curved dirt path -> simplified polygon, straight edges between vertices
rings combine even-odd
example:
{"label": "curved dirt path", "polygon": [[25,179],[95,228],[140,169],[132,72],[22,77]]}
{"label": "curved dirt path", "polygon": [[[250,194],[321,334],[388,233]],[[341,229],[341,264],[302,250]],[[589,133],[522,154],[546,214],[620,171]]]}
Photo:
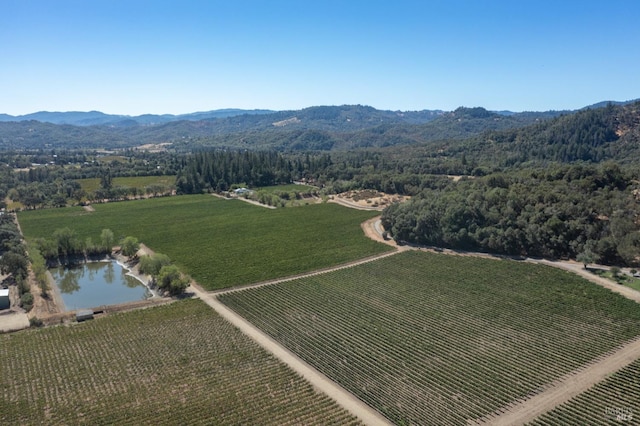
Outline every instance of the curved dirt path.
{"label": "curved dirt path", "polygon": [[195,295],[210,306],[219,314],[251,339],[303,377],[317,390],[327,395],[352,414],[368,425],[390,425],[391,423],[375,410],[367,405],[352,394],[331,380],[266,334],[224,305],[217,299],[216,295],[205,292],[196,285],[192,285],[190,289]]}
{"label": "curved dirt path", "polygon": [[243,198],[245,197],[230,197],[232,198],[225,197],[219,194],[213,193],[211,193],[212,196],[226,200],[238,200],[246,202],[250,204],[270,209],[276,209],[276,207],[260,203],[254,200]]}

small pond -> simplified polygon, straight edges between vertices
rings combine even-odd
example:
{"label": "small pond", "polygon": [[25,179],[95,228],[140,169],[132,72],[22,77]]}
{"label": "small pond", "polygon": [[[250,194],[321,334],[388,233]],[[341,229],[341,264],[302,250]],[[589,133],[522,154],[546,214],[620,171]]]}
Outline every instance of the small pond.
{"label": "small pond", "polygon": [[60,291],[66,310],[73,310],[91,308],[106,305],[110,305],[146,299],[152,296],[147,287],[137,279],[127,274],[128,270],[115,261],[106,261],[102,262],[93,262],[71,267],[61,267],[49,269]]}

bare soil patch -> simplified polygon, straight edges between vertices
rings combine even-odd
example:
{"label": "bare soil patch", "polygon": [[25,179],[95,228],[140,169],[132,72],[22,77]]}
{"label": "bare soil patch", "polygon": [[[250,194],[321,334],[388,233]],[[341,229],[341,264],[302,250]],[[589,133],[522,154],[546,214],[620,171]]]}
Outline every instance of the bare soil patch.
{"label": "bare soil patch", "polygon": [[146,144],[136,147],[137,150],[144,151],[152,153],[162,152],[166,151],[167,147],[171,145],[172,145],[172,143],[164,142],[166,143],[150,144]]}
{"label": "bare soil patch", "polygon": [[328,201],[338,203],[348,207],[365,210],[376,210],[380,211],[392,204],[398,202],[403,202],[411,198],[409,196],[399,195],[393,195],[373,190],[355,190],[337,194]]}
{"label": "bare soil patch", "polygon": [[23,313],[9,311],[5,313],[0,314],[0,333],[15,331],[24,329],[30,326],[29,318],[27,314]]}

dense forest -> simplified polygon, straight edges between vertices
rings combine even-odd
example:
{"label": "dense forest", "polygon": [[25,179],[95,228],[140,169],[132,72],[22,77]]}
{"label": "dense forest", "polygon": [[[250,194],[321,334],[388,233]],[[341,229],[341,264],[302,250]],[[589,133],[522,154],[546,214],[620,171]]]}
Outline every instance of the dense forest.
{"label": "dense forest", "polygon": [[597,166],[586,165],[554,166],[546,169],[524,170],[511,174],[499,173],[475,179],[465,179],[437,189],[425,189],[406,203],[392,205],[383,214],[383,224],[397,241],[468,250],[477,250],[497,253],[555,258],[573,258],[587,251],[604,263],[625,264],[637,264],[640,253],[640,228],[637,223],[640,216],[640,184],[635,173],[623,171],[612,162]]}

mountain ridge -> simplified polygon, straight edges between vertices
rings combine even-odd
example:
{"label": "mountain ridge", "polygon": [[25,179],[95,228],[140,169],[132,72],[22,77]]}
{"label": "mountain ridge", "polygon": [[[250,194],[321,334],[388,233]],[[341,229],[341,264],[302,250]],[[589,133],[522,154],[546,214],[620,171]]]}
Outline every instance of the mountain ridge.
{"label": "mountain ridge", "polygon": [[[460,107],[450,113],[439,110],[407,111],[387,111],[361,105],[343,105],[339,106],[318,106],[297,110],[252,114],[232,115],[245,110],[224,110],[223,114],[232,114],[225,117],[210,117],[205,119],[170,121],[154,125],[142,124],[126,116],[121,116],[120,121],[97,125],[78,125],[45,123],[38,121],[0,122],[0,149],[40,149],[47,148],[92,149],[135,148],[147,144],[171,143],[171,149],[183,151],[202,148],[245,149],[252,150],[275,149],[281,151],[318,150],[322,151],[434,143],[453,148],[459,144],[454,142],[480,137],[487,132],[500,132],[522,128],[560,117],[569,117],[582,112],[594,111],[600,108],[588,108],[575,111],[524,112],[507,114],[503,111],[489,111],[481,107]],[[570,141],[572,151],[562,157],[590,159],[592,154],[584,154],[586,148],[578,148],[576,136],[568,134],[563,140]],[[535,139],[530,130],[516,134],[495,134],[491,137],[501,141]],[[82,115],[83,120],[100,119],[103,113],[95,111]],[[477,142],[467,142],[485,151],[486,144]],[[620,104],[606,102],[607,108],[625,108]],[[608,157],[603,147],[595,158]],[[635,132],[635,120],[628,121],[630,131]],[[141,119],[155,120],[157,116],[149,115]],[[580,129],[598,129],[581,124]],[[572,126],[562,124],[563,133]],[[513,148],[508,142],[504,147],[510,152]],[[42,117],[42,113],[34,113],[31,118]],[[61,113],[57,118],[70,116]],[[523,155],[514,153],[519,159]],[[624,132],[625,128],[614,130]]]}
{"label": "mountain ridge", "polygon": [[[403,116],[417,116],[427,114],[442,114],[455,111],[446,111],[441,109],[405,110],[380,110],[370,106],[354,105],[321,105],[308,107],[298,110],[241,109],[237,108],[227,108],[181,114],[153,114],[147,113],[138,115],[110,114],[95,110],[87,111],[41,111],[20,115],[15,115],[0,113],[0,122],[16,122],[32,120],[55,124],[67,124],[80,126],[107,125],[117,126],[123,123],[143,125],[157,125],[177,121],[196,121],[247,115],[294,114],[298,111],[355,106],[388,113],[393,113]],[[601,101],[576,110],[568,110],[526,111],[516,112],[508,110],[487,110],[499,115],[508,116],[523,114],[552,113],[566,113],[583,109],[603,107],[610,103],[614,105],[623,105],[635,102],[638,99],[626,101]],[[461,106],[457,110],[464,109],[485,108],[479,107],[469,107]]]}
{"label": "mountain ridge", "polygon": [[118,125],[122,123],[134,121],[136,125],[153,125],[162,124],[174,121],[197,121],[205,119],[220,118],[246,114],[268,114],[276,111],[261,109],[255,109],[249,110],[241,109],[227,108],[208,111],[203,111],[177,115],[171,114],[143,114],[135,116],[116,114],[108,114],[98,111],[68,111],[64,112],[52,111],[42,111],[21,115],[14,116],[7,114],[0,114],[0,122],[14,122],[29,121],[33,120],[41,122],[56,124],[67,124],[79,126],[106,125]]}

